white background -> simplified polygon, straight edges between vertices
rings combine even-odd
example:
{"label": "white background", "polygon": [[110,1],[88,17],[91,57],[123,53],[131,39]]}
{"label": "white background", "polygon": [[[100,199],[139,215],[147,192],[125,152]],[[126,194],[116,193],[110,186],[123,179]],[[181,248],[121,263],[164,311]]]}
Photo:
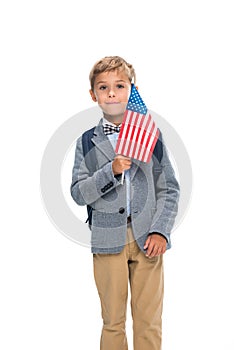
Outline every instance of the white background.
{"label": "white background", "polygon": [[[0,348],[4,350],[13,349],[57,349],[99,349],[101,322],[99,301],[93,280],[92,257],[88,249],[74,243],[59,233],[45,212],[40,193],[40,162],[47,143],[54,132],[63,122],[75,114],[93,105],[88,93],[89,86],[88,75],[91,68],[98,59],[107,55],[120,55],[133,64],[137,74],[137,84],[148,107],[164,117],[178,132],[185,144],[192,162],[194,182],[192,200],[185,219],[173,235],[173,248],[165,254],[165,288],[163,342],[163,350],[193,350],[197,349],[230,350],[234,348],[233,322],[233,209],[233,179],[231,168],[233,157],[233,130],[231,126],[233,115],[233,90],[234,72],[233,35],[234,31],[232,1],[181,1],[120,1],[116,2],[104,1],[9,1],[1,1],[0,14],[1,56],[0,92],[1,104],[1,198],[0,286],[1,300],[0,315],[1,329]],[[128,320],[129,346],[131,350],[131,321]]]}

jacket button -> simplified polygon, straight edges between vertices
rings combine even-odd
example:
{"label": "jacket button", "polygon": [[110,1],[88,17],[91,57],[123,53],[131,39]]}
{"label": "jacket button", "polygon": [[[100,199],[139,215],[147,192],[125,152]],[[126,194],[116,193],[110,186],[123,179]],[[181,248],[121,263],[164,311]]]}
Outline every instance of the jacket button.
{"label": "jacket button", "polygon": [[122,214],[126,211],[125,210],[122,206],[120,209],[119,207],[119,213]]}

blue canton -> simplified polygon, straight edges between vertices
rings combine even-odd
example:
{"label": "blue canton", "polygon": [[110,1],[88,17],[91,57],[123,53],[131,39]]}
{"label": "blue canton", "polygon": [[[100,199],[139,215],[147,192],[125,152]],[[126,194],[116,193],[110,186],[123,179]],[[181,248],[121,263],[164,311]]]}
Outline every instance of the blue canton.
{"label": "blue canton", "polygon": [[146,115],[147,111],[147,108],[143,101],[134,84],[132,84],[131,91],[131,92],[126,109],[129,110],[140,113]]}

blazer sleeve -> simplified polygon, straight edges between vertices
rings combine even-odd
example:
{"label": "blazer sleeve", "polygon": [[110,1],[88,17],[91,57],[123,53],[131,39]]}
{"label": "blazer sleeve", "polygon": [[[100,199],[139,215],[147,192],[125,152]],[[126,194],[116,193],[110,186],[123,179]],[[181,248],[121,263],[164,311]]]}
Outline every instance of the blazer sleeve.
{"label": "blazer sleeve", "polygon": [[165,146],[161,135],[160,140],[162,143],[162,157],[160,162],[153,155],[153,170],[155,187],[156,203],[156,209],[152,221],[151,227],[149,233],[159,233],[166,238],[168,243],[170,242],[170,236],[178,210],[178,206],[180,191],[180,187],[178,182],[175,176],[175,173],[170,160]]}
{"label": "blazer sleeve", "polygon": [[72,174],[72,183],[70,189],[71,195],[75,202],[79,205],[90,205],[121,183],[114,175],[112,169],[112,161],[108,161],[102,168],[95,171],[91,176],[86,164],[83,153],[82,142],[82,136],[77,140],[75,154],[75,159]]}

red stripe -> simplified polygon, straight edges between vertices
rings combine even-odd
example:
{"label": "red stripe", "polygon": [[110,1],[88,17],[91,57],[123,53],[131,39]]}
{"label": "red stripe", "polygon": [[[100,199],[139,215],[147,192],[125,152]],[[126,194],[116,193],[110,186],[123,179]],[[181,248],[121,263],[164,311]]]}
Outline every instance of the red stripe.
{"label": "red stripe", "polygon": [[[125,134],[125,135],[123,143],[119,150],[119,153],[125,155],[127,155],[127,152],[125,150],[126,144],[128,140],[129,129],[130,129],[131,124],[127,123],[126,122],[124,126]],[[132,112],[129,111],[130,116],[130,120],[131,120],[131,116]],[[122,137],[122,139],[121,142],[123,139]]]}
{"label": "red stripe", "polygon": [[[149,118],[146,117],[148,116],[144,116],[143,118],[147,118],[147,123],[146,123],[141,139],[140,138],[139,142],[142,147],[143,140],[144,142],[145,132],[146,134],[145,130],[147,130],[148,126],[150,121]],[[141,149],[142,151],[141,147],[140,147],[136,155],[136,158],[140,160],[142,160],[138,157],[140,157]]]}
{"label": "red stripe", "polygon": [[133,151],[132,156],[133,158],[137,158],[137,154],[136,156],[137,151],[136,149],[140,141],[140,135],[141,131],[144,118],[144,116],[143,115],[138,113],[137,116],[137,122],[139,122],[139,124],[136,132],[137,132],[136,138]]}
{"label": "red stripe", "polygon": [[[154,122],[153,122],[150,130],[148,130],[148,134],[146,135],[149,135],[145,137],[147,137],[146,142],[144,147],[144,151],[142,155],[141,159],[144,161],[146,154],[147,150],[148,152],[148,147],[150,142],[152,139],[153,137],[154,139],[154,135],[152,135],[153,132],[155,128],[155,126]],[[152,118],[149,114],[149,119],[151,123],[152,119]],[[147,158],[148,160],[148,157]]]}
{"label": "red stripe", "polygon": [[141,150],[142,152],[142,148],[144,150],[141,156],[140,154],[142,153],[140,152],[138,157],[139,157],[139,160],[143,161],[147,147],[147,144],[143,146],[143,142],[145,138],[146,140],[147,135],[146,137],[147,134],[145,130],[144,130],[141,146]]}
{"label": "red stripe", "polygon": [[[159,136],[159,130],[157,127],[156,135],[154,137],[154,142],[153,140],[152,144],[150,148],[149,154],[147,158],[146,162],[149,162],[152,156],[155,146]],[[156,125],[155,126],[156,128]]]}
{"label": "red stripe", "polygon": [[[132,153],[132,157],[134,158],[135,156],[136,148],[138,143],[140,131],[141,130],[139,126],[137,126],[135,132],[136,132],[136,136],[134,145]],[[137,113],[136,118],[136,124],[138,124],[138,121],[140,117],[139,113]],[[142,120],[141,118],[140,123]]]}
{"label": "red stripe", "polygon": [[132,129],[130,133],[130,129],[129,127],[128,133],[126,137],[130,142],[129,142],[127,150],[124,152],[129,156],[131,156],[131,152],[130,152],[131,150],[132,142],[134,138],[134,134],[137,132],[137,128],[135,124],[137,124],[132,120],[135,120],[134,113],[135,112],[132,112],[130,122]]}

